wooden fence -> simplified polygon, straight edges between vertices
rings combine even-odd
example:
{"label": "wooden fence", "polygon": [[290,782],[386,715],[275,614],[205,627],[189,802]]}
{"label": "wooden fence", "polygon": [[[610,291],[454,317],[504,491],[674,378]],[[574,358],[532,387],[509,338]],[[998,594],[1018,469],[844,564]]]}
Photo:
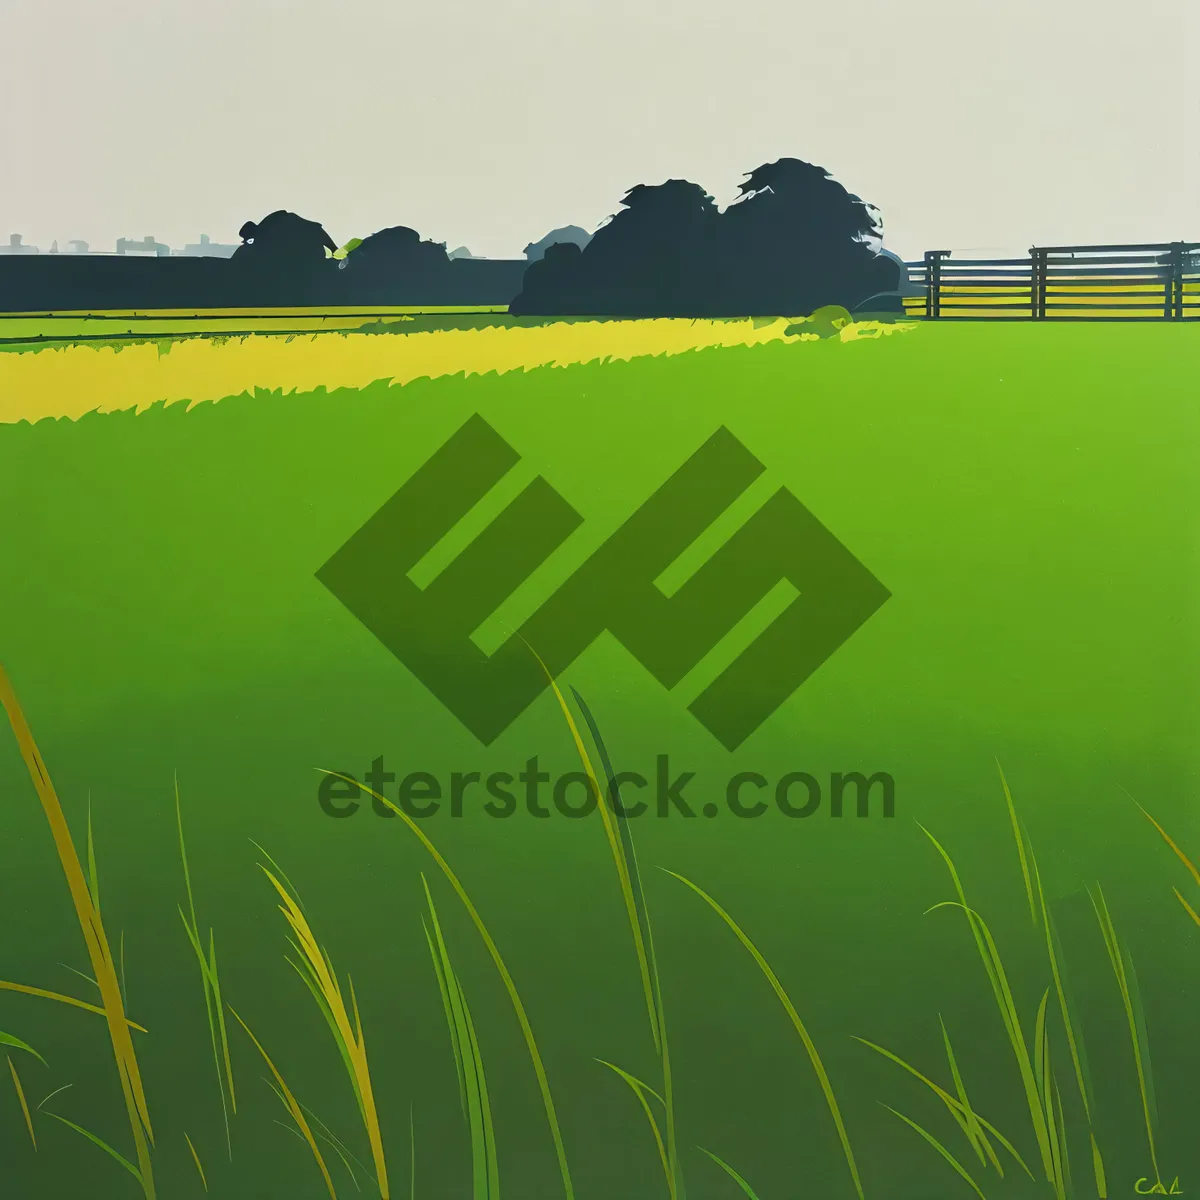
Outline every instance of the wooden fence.
{"label": "wooden fence", "polygon": [[1052,319],[1169,320],[1200,319],[1200,243],[1177,242],[1131,245],[1034,247],[1026,258],[955,260],[951,251],[928,251],[922,261],[907,263],[910,293],[904,300],[907,315],[933,319]]}

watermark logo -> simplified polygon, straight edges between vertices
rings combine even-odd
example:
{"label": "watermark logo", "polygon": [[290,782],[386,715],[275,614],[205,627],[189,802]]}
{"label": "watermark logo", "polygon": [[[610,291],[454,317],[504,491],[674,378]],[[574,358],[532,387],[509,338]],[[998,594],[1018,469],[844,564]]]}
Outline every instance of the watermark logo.
{"label": "watermark logo", "polygon": [[550,685],[530,646],[556,678],[606,630],[668,691],[708,656],[754,607],[784,581],[797,593],[783,611],[687,707],[729,751],[739,746],[890,597],[888,590],[787,490],[781,487],[674,593],[668,596],[655,582],[766,469],[725,427],[720,428],[633,513],[495,652],[487,656],[470,637],[584,520],[540,475],[532,481],[456,559],[423,589],[409,577],[414,566],[521,460],[519,454],[477,414],[469,419],[317,572],[317,578],[483,745],[489,745]]}

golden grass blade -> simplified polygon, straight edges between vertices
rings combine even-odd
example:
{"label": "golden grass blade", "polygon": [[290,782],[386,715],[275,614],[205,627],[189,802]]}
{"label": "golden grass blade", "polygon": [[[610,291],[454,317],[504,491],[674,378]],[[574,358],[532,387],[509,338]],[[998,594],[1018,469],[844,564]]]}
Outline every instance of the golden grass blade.
{"label": "golden grass blade", "polygon": [[986,1200],[980,1188],[965,1169],[951,1153],[934,1136],[908,1117],[889,1106],[883,1105],[890,1111],[916,1131],[928,1143],[935,1149],[938,1153],[971,1187],[981,1200]]}
{"label": "golden grass blade", "polygon": [[1035,926],[1038,922],[1038,911],[1035,905],[1033,887],[1026,855],[1025,840],[1020,829],[1011,792],[1003,771],[997,759],[997,764],[1016,845],[1025,889],[1032,919]]}
{"label": "golden grass blade", "polygon": [[269,869],[260,867],[283,901],[282,911],[297,936],[300,952],[312,978],[312,990],[328,1020],[348,1071],[372,1152],[381,1200],[389,1200],[388,1179],[381,1132],[373,1091],[365,1043],[361,1029],[352,1028],[341,990],[328,958],[320,948],[304,914],[291,894]]}
{"label": "golden grass blade", "polygon": [[86,848],[89,878],[89,890],[95,910],[100,912],[98,875],[94,845],[91,804],[91,797],[89,791],[87,811],[87,844]]}
{"label": "golden grass blade", "polygon": [[47,819],[99,988],[138,1161],[137,1175],[147,1200],[155,1200],[155,1190],[149,1149],[154,1139],[144,1091],[115,967],[101,918],[93,903],[66,818],[44,762],[6,672],[0,666],[0,698]]}
{"label": "golden grass blade", "polygon": [[835,1126],[859,1200],[863,1200],[863,1191],[859,1174],[842,1116],[827,1073],[808,1031],[774,971],[751,940],[729,914],[710,896],[690,880],[671,871],[666,871],[701,897],[725,923],[751,955],[769,982],[801,1039],[817,1077]]}
{"label": "golden grass blade", "polygon": [[17,1069],[10,1056],[6,1056],[18,1099],[35,1152],[37,1151],[37,1143],[31,1115],[24,1090],[21,1083]]}
{"label": "golden grass blade", "polygon": [[[104,1009],[73,997],[39,988],[15,983],[8,981],[0,981],[0,990],[6,990],[52,1000],[102,1016],[107,1015]],[[143,1033],[147,1032],[145,1028],[135,1022],[127,1019],[126,1023],[130,1028]]]}
{"label": "golden grass blade", "polygon": [[206,1193],[209,1191],[205,1174],[198,1154],[189,1136],[185,1131],[184,1136],[198,1172],[200,1176],[203,1188]]}
{"label": "golden grass blade", "polygon": [[[656,1016],[651,1028],[661,1059],[666,1115],[668,1157],[672,1165],[672,1200],[679,1200],[683,1190],[683,1180],[678,1155],[673,1079],[661,985],[654,948],[652,926],[639,872],[636,852],[628,818],[618,817],[616,824],[620,834],[621,847],[635,910],[644,931],[645,954],[648,964],[652,1001]],[[583,714],[594,744],[599,754],[607,785],[606,795],[615,801],[619,795],[615,773],[604,741],[592,713],[578,690],[572,687],[572,692]]]}
{"label": "golden grass blade", "polygon": [[[671,1163],[656,1120],[646,1097],[646,1093],[657,1095],[641,1081],[610,1062],[598,1058],[596,1061],[612,1070],[629,1086],[638,1100],[650,1124],[669,1192],[673,1187]],[[662,1097],[657,1097],[661,1104]]]}
{"label": "golden grass blade", "polygon": [[1141,805],[1137,804],[1142,813],[1158,832],[1166,844],[1176,855],[1188,870],[1197,884],[1200,885],[1200,871],[1190,859],[1170,837],[1159,823]]}
{"label": "golden grass blade", "polygon": [[1184,908],[1195,923],[1200,927],[1200,916],[1177,889],[1173,888],[1174,893]]}
{"label": "golden grass blade", "polygon": [[731,1166],[712,1152],[702,1147],[697,1147],[728,1174],[737,1184],[748,1200],[758,1200],[757,1196],[746,1180]]}
{"label": "golden grass blade", "polygon": [[421,876],[429,911],[432,929],[423,925],[439,980],[444,988],[450,1037],[460,1075],[460,1092],[465,1101],[465,1111],[472,1145],[473,1193],[475,1200],[498,1200],[499,1189],[495,1136],[482,1058],[466,999],[453,968],[427,880],[422,872]]}
{"label": "golden grass blade", "polygon": [[1121,996],[1133,1048],[1149,1150],[1156,1181],[1162,1181],[1156,1154],[1148,1083],[1132,996],[1117,933],[1101,889],[1098,884],[1092,901]]}
{"label": "golden grass blade", "polygon": [[414,819],[391,801],[359,781],[337,772],[322,769],[322,773],[354,785],[399,816],[418,839],[437,864],[459,897],[481,937],[501,977],[523,1034],[539,1086],[551,1133],[567,1200],[575,1200],[561,1131],[541,1056],[526,1012],[510,972],[476,908],[452,869]]}
{"label": "golden grass blade", "polygon": [[922,1082],[940,1098],[951,1110],[970,1114],[979,1124],[984,1129],[991,1133],[1027,1174],[1031,1180],[1035,1180],[1035,1176],[1012,1144],[992,1125],[952,1096],[944,1089],[925,1076],[910,1064],[889,1050],[858,1036],[853,1039],[869,1047],[900,1066]]}
{"label": "golden grass blade", "polygon": [[285,1105],[308,1145],[320,1170],[330,1196],[332,1200],[337,1200],[336,1192],[328,1170],[312,1132],[299,1105],[267,1053],[244,1021],[236,1011],[230,1008],[232,1014],[246,1032],[263,1058],[275,1079],[284,1098]]}

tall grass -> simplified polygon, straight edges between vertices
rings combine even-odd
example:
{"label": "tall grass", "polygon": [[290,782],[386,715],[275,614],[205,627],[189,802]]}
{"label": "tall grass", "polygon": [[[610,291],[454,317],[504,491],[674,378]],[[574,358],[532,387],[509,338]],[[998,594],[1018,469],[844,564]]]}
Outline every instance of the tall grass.
{"label": "tall grass", "polygon": [[670,1200],[681,1200],[685,1188],[678,1154],[673,1081],[660,978],[653,948],[652,931],[628,820],[619,810],[620,798],[609,754],[594,718],[579,692],[572,689],[602,763],[607,785],[601,788],[582,737],[561,689],[535,651],[563,714],[599,809],[615,868],[638,963],[652,1039],[661,1064],[663,1096],[653,1093],[663,1107],[666,1130],[665,1148],[652,1110],[646,1105],[644,1086],[619,1068],[607,1064],[632,1086],[650,1121],[656,1142],[660,1146]]}
{"label": "tall grass", "polygon": [[367,1056],[365,1037],[352,981],[348,979],[350,1006],[348,1011],[341,986],[328,955],[318,944],[306,917],[292,894],[268,868],[261,867],[283,902],[279,907],[294,935],[289,941],[297,953],[299,961],[288,960],[305,984],[322,1014],[333,1036],[351,1083],[371,1150],[381,1200],[391,1200],[380,1125]]}
{"label": "tall grass", "polygon": [[[187,913],[180,905],[179,913],[199,967],[222,1112],[228,1155],[232,1162],[232,1148],[230,1124],[230,1109],[236,1114],[236,1100],[220,979],[216,957],[214,932],[209,928],[207,951],[200,934],[184,836],[178,778],[175,782],[175,800],[179,845],[188,906]],[[224,1101],[227,1093],[229,1098],[229,1105]]]}
{"label": "tall grass", "polygon": [[[1019,1077],[1043,1176],[1056,1200],[1076,1194],[1071,1172],[1068,1137],[1060,1087],[1052,1060],[1051,999],[1053,995],[1079,1098],[1090,1151],[1091,1186],[1102,1200],[1108,1196],[1109,1183],[1095,1128],[1095,1102],[1088,1076],[1084,1043],[1064,985],[1063,954],[1033,849],[1019,821],[1009,786],[1001,769],[1000,777],[1032,925],[1041,929],[1050,982],[1042,994],[1034,1021],[1032,1041],[1027,1037],[999,949],[986,922],[968,902],[955,862],[933,834],[921,827],[948,869],[957,900],[935,904],[932,909],[955,908],[964,913],[990,986]],[[1147,1140],[1157,1183],[1162,1183],[1154,1135],[1155,1112],[1148,1043],[1131,957],[1119,937],[1099,885],[1091,897],[1120,994],[1131,1038]],[[990,1140],[994,1139],[1032,1179],[1037,1179],[1011,1143],[977,1113],[968,1099],[944,1022],[942,1032],[956,1095],[932,1081],[895,1054],[865,1039],[857,1039],[908,1071],[937,1095],[949,1110],[982,1166],[1004,1173]],[[933,1135],[897,1113],[924,1137],[977,1194],[983,1195],[977,1182]]]}
{"label": "tall grass", "polygon": [[510,972],[478,910],[455,873],[414,819],[400,807],[365,784],[342,773],[324,770],[323,774],[358,787],[401,818],[431,856],[458,896],[485,945],[503,983],[522,1032],[539,1087],[556,1154],[566,1200],[574,1200],[574,1190],[559,1122],[543,1060],[525,1008]]}
{"label": "tall grass", "polygon": [[[156,1193],[150,1151],[154,1140],[142,1079],[126,1015],[120,982],[104,925],[93,899],[63,810],[49,774],[6,672],[0,665],[0,697],[48,823],[69,890],[100,994],[137,1160],[135,1175],[147,1200],[155,1200]],[[73,1125],[76,1130],[96,1142],[94,1136]]]}
{"label": "tall grass", "polygon": [[424,928],[446,1016],[458,1076],[463,1113],[469,1126],[472,1155],[472,1200],[498,1200],[500,1194],[495,1136],[483,1062],[474,1025],[465,996],[451,962],[428,883],[422,874],[430,921]]}

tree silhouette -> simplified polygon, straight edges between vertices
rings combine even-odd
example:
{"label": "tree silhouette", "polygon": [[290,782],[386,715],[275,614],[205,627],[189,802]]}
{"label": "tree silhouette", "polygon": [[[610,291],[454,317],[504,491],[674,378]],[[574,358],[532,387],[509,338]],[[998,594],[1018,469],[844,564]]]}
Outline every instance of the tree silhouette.
{"label": "tree silhouette", "polygon": [[635,185],[622,199],[623,208],[600,227],[581,251],[569,241],[551,245],[543,259],[527,268],[522,292],[510,308],[515,313],[651,316],[686,315],[692,311],[703,288],[708,258],[706,251],[718,213],[714,200],[700,185],[675,178],[658,185]]}
{"label": "tree silhouette", "polygon": [[623,209],[598,230],[582,251],[559,243],[526,270],[522,291],[510,308],[515,313],[556,315],[673,316],[805,315],[825,306],[838,305],[852,311],[870,299],[875,308],[895,310],[899,298],[871,299],[899,289],[900,273],[895,261],[881,253],[881,229],[876,210],[845,189],[822,168],[793,158],[784,158],[751,171],[740,187],[740,198],[722,213],[702,186],[683,180],[634,187],[623,197]]}
{"label": "tree silhouette", "polygon": [[346,256],[345,263],[348,276],[359,277],[369,276],[372,280],[405,275],[409,280],[442,279],[451,262],[444,244],[422,239],[416,230],[403,226],[394,226],[377,232],[366,238]]}
{"label": "tree silhouette", "polygon": [[250,221],[242,226],[238,234],[243,240],[232,256],[233,261],[276,269],[299,265],[320,264],[339,247],[320,224],[285,210],[276,210],[258,222]]}
{"label": "tree silhouette", "polygon": [[826,305],[839,305],[852,311],[873,294],[897,290],[900,280],[895,261],[880,255],[882,229],[876,210],[837,182],[825,169],[794,158],[783,158],[751,171],[739,189],[741,197],[723,213],[717,256],[722,289],[737,311],[748,314],[806,314]]}

